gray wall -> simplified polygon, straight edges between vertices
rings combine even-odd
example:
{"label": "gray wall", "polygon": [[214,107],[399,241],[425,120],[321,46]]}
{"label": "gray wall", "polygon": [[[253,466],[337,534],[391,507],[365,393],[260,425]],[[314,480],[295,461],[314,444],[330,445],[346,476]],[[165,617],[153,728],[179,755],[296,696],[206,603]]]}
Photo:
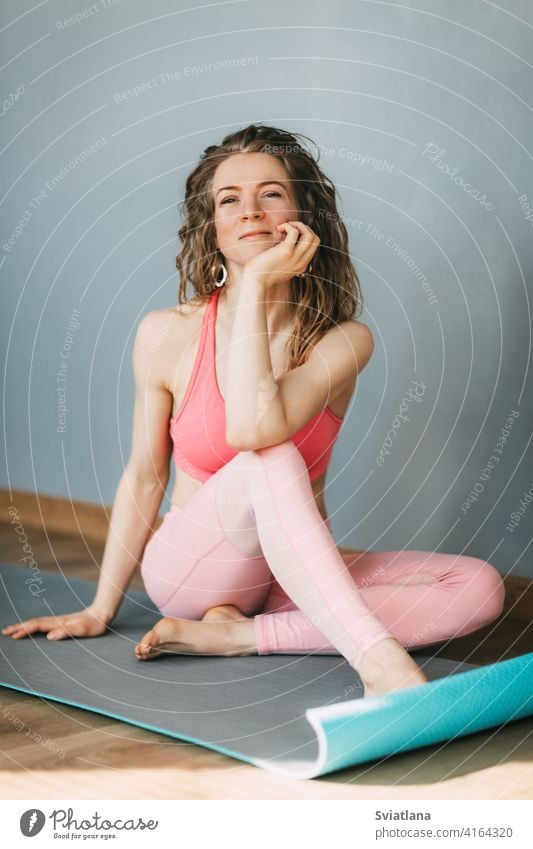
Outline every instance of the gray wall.
{"label": "gray wall", "polygon": [[[384,550],[404,548],[458,552],[488,559],[502,571],[533,576],[529,532],[533,509],[523,495],[532,487],[530,325],[533,207],[531,78],[533,10],[526,0],[510,2],[505,11],[486,3],[421,2],[418,9],[369,2],[221,2],[187,11],[194,4],[167,0],[84,3],[3,1],[1,38],[4,49],[2,137],[2,339],[6,365],[3,390],[5,425],[1,483],[7,487],[110,504],[129,453],[133,404],[131,353],[135,328],[145,312],[176,303],[177,208],[187,174],[205,146],[254,120],[309,134],[322,148],[321,164],[337,183],[366,302],[365,319],[378,341],[371,363],[363,373],[330,468],[327,499],[338,543]],[[66,408],[63,432],[58,432],[60,397]],[[69,358],[61,355],[70,331]]]}

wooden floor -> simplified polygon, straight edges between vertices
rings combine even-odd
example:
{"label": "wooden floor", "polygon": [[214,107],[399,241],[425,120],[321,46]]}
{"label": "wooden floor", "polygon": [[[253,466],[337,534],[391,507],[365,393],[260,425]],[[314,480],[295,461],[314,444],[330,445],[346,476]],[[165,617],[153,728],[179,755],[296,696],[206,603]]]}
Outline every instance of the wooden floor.
{"label": "wooden floor", "polygon": [[[248,799],[533,799],[533,717],[465,737],[444,745],[435,745],[312,780],[290,781],[202,747],[177,741],[100,715],[0,688],[0,797],[4,799]],[[440,650],[441,656],[485,664],[533,651],[533,581],[515,576],[506,580],[507,593],[506,608],[499,622],[471,636],[453,641]],[[103,538],[84,538],[76,534],[25,527],[39,569],[57,571],[57,562],[69,576],[96,580],[103,550]],[[0,524],[1,560],[16,564],[21,556],[20,543],[9,524]],[[144,589],[138,573],[132,583],[132,589]],[[5,719],[8,709],[16,719]]]}

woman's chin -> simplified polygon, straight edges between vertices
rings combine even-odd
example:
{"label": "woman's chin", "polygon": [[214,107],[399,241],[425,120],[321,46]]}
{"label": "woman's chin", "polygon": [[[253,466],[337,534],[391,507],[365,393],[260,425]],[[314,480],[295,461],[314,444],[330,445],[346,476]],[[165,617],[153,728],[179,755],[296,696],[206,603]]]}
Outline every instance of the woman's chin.
{"label": "woman's chin", "polygon": [[236,261],[243,265],[253,257],[263,253],[274,246],[271,242],[265,243],[251,240],[249,244],[243,247],[239,253],[239,258],[235,257]]}

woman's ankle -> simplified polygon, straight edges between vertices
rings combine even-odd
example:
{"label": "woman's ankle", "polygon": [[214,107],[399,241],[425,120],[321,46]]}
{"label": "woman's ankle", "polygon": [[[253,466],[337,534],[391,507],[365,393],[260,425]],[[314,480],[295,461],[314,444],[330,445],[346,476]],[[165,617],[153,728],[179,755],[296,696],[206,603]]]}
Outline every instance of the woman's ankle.
{"label": "woman's ankle", "polygon": [[256,639],[254,618],[232,621],[227,623],[232,648],[241,655],[253,655],[258,654]]}
{"label": "woman's ankle", "polygon": [[357,666],[357,671],[364,684],[373,687],[379,682],[395,676],[398,671],[405,673],[412,672],[420,669],[405,649],[395,638],[391,637],[377,642],[366,651]]}

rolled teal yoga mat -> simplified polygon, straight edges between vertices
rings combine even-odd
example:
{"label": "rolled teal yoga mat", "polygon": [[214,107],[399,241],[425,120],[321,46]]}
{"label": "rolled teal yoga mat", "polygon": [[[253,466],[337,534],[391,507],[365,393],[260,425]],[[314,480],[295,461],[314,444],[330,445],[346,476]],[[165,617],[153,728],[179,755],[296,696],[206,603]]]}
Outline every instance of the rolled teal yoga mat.
{"label": "rolled teal yoga mat", "polygon": [[[423,686],[363,700],[361,683],[350,665],[339,655],[273,655],[225,658],[212,656],[174,655],[139,663],[134,656],[133,646],[160,616],[144,593],[129,591],[109,632],[99,639],[48,641],[44,633],[16,641],[0,634],[0,685],[102,714],[185,741],[194,743],[291,778],[309,778],[434,743],[445,741],[533,714],[533,653],[483,667],[431,657],[430,648],[411,652],[431,680]],[[27,568],[0,563],[0,626],[36,616],[67,613],[89,603],[94,597],[95,583],[42,572],[38,595],[32,595]]]}

